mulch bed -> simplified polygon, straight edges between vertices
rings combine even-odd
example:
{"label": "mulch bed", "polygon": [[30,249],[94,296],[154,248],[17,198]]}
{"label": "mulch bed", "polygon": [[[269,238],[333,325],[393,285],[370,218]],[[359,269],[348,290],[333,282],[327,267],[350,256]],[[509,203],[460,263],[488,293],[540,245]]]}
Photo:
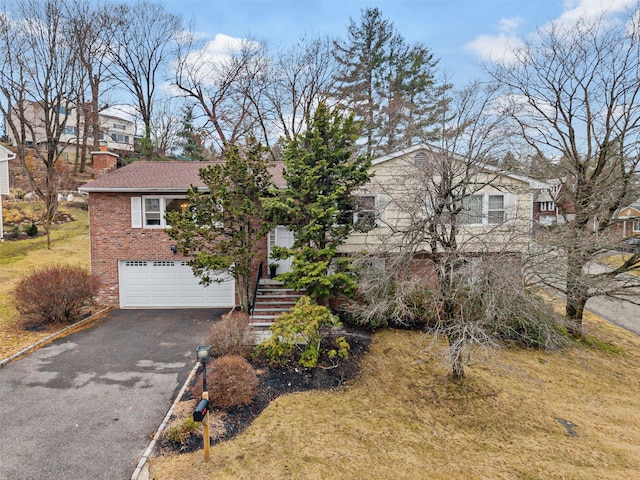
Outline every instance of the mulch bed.
{"label": "mulch bed", "polygon": [[[338,335],[344,336],[350,345],[349,357],[336,364],[321,355],[317,368],[306,369],[293,362],[283,367],[272,367],[254,362],[252,364],[259,379],[258,392],[252,403],[244,407],[226,409],[212,408],[209,414],[212,418],[211,427],[211,445],[231,439],[240,433],[278,396],[294,392],[314,390],[327,390],[340,387],[356,377],[359,371],[360,362],[364,354],[368,352],[372,336],[370,331],[348,326],[342,328]],[[180,443],[171,442],[162,436],[156,446],[155,455],[169,455],[189,452],[203,448],[202,433],[198,432],[190,435],[186,440]],[[190,415],[199,398],[194,398],[188,388],[179,406],[173,414],[170,423]],[[199,374],[193,384],[202,380]]]}

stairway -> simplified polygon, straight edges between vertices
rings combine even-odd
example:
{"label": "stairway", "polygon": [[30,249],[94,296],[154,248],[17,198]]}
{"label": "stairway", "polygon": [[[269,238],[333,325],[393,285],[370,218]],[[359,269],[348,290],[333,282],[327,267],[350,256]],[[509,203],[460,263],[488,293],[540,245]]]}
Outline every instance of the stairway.
{"label": "stairway", "polygon": [[282,282],[269,279],[261,279],[257,291],[255,305],[251,318],[251,325],[255,330],[260,341],[269,335],[269,329],[275,320],[277,316],[284,312],[290,311],[302,295],[301,293],[285,288]]}

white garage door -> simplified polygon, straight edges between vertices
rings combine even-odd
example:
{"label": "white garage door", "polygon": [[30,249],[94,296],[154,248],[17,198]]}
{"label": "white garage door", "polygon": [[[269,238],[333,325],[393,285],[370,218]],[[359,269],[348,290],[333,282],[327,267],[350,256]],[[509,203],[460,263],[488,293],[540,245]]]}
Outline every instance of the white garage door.
{"label": "white garage door", "polygon": [[209,286],[205,287],[199,283],[199,279],[194,276],[190,266],[184,261],[165,260],[167,261],[119,261],[119,274],[120,308],[192,307],[232,307],[235,303],[235,286],[233,277],[228,274],[223,274],[217,277],[221,282],[212,282]]}

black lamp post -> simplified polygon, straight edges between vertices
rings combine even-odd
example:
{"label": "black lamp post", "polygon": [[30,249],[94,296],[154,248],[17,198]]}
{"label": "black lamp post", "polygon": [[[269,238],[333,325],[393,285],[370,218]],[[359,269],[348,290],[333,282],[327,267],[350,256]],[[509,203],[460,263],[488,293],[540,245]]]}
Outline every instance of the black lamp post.
{"label": "black lamp post", "polygon": [[209,415],[209,399],[206,381],[206,364],[211,358],[211,346],[198,345],[196,349],[196,359],[202,364],[203,391],[201,400],[193,414],[194,421],[202,421],[203,423],[204,460],[208,462],[210,455]]}
{"label": "black lamp post", "polygon": [[206,377],[206,363],[210,360],[211,356],[211,347],[203,345],[198,345],[196,349],[196,354],[197,360],[201,363],[202,367],[203,387],[203,392],[207,392]]}

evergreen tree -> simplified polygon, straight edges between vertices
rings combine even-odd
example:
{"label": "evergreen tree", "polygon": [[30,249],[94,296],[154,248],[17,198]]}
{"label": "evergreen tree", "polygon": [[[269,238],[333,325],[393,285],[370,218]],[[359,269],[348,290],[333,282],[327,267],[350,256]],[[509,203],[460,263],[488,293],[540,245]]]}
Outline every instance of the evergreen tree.
{"label": "evergreen tree", "polygon": [[185,109],[182,123],[183,123],[182,129],[177,134],[182,140],[179,145],[182,149],[183,156],[187,157],[194,161],[205,161],[209,160],[203,141],[203,137],[202,132],[193,125],[193,106],[187,106]]}
{"label": "evergreen tree", "polygon": [[266,149],[254,139],[250,139],[247,146],[242,148],[236,145],[227,145],[223,153],[226,162],[212,165],[200,170],[200,176],[209,191],[202,191],[193,186],[188,193],[188,207],[181,212],[168,213],[167,218],[171,226],[167,233],[177,241],[180,252],[193,258],[191,265],[195,274],[206,284],[212,281],[211,272],[225,270],[234,276],[241,309],[248,312],[250,305],[250,289],[253,260],[258,257],[259,243],[271,227],[265,220],[265,215],[260,198],[271,185]]}
{"label": "evergreen tree", "polygon": [[359,25],[351,19],[348,29],[348,39],[344,42],[336,42],[336,59],[341,67],[336,78],[338,84],[336,94],[345,108],[354,112],[357,119],[363,122],[368,154],[378,155],[409,146],[417,141],[431,138],[434,134],[429,129],[435,109],[432,91],[435,84],[434,71],[437,61],[426,47],[421,44],[409,45],[395,29],[392,22],[383,18],[377,7],[363,10]]}
{"label": "evergreen tree", "polygon": [[337,292],[349,294],[355,287],[355,281],[346,260],[338,258],[337,250],[353,229],[352,214],[356,199],[355,191],[369,180],[370,159],[366,155],[358,154],[356,144],[361,130],[353,115],[344,118],[338,111],[330,111],[324,104],[320,104],[313,117],[308,130],[287,143],[284,153],[285,168],[283,174],[287,184],[287,188],[275,190],[273,198],[265,200],[265,207],[278,222],[287,225],[294,232],[295,240],[292,248],[274,248],[276,258],[293,257],[293,270],[282,274],[278,277],[293,288],[306,290],[307,294],[319,301],[325,301]]}

